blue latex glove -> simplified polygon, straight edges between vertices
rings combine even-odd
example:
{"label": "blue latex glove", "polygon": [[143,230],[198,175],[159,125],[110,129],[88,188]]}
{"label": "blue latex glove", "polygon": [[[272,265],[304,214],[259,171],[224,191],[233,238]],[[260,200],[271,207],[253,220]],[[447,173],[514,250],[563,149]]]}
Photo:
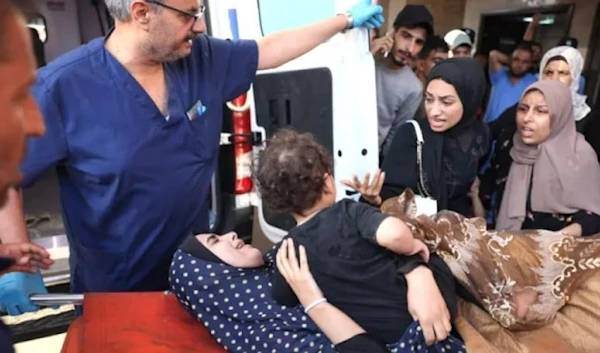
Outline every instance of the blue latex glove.
{"label": "blue latex glove", "polygon": [[373,29],[381,27],[384,21],[383,13],[383,9],[381,6],[372,4],[373,0],[362,0],[348,11],[351,15],[353,19],[353,28],[362,27],[369,29]]}
{"label": "blue latex glove", "polygon": [[28,312],[39,311],[39,307],[31,303],[29,299],[30,295],[35,294],[44,294],[48,293],[42,278],[41,273],[33,274],[14,272],[0,276],[0,310],[11,315],[19,315]]}

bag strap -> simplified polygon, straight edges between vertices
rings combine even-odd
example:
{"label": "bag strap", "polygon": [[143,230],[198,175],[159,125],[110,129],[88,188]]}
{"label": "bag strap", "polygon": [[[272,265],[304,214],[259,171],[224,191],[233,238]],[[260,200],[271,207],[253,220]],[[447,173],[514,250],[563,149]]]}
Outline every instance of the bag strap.
{"label": "bag strap", "polygon": [[410,123],[413,125],[416,135],[418,145],[419,144],[423,144],[424,142],[422,131],[419,124],[416,120],[409,120],[408,123]]}
{"label": "bag strap", "polygon": [[417,185],[418,191],[421,195],[425,196],[425,197],[433,199],[433,198],[427,191],[424,180],[424,176],[422,158],[422,147],[424,143],[424,139],[423,136],[422,131],[418,122],[414,120],[410,120],[407,122],[412,124],[415,131],[416,136],[417,140],[417,162],[419,170],[419,181]]}

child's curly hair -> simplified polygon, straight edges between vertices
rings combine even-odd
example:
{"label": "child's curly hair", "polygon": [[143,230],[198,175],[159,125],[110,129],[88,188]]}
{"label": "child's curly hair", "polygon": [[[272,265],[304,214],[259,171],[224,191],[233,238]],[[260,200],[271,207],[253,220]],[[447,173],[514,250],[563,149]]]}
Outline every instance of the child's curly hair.
{"label": "child's curly hair", "polygon": [[323,146],[316,142],[311,134],[305,133],[299,133],[290,129],[281,129],[267,143],[267,148],[260,153],[257,167],[254,172],[254,178],[259,192],[263,200],[268,207],[277,211],[295,213],[301,215],[306,211],[311,209],[321,198],[325,187],[325,174],[333,175],[333,164],[331,156]]}

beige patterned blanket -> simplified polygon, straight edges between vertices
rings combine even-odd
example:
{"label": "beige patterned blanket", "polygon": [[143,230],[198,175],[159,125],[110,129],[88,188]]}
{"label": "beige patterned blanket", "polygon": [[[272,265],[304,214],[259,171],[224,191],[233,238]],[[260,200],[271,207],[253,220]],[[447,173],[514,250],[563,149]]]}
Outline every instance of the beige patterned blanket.
{"label": "beige patterned blanket", "polygon": [[[417,238],[422,239],[428,246],[445,260],[455,276],[475,297],[486,310],[482,310],[473,304],[463,302],[460,306],[461,317],[457,325],[466,342],[470,352],[507,352],[529,352],[546,351],[539,345],[554,347],[547,352],[600,352],[600,300],[590,306],[589,300],[600,297],[600,236],[582,238],[549,231],[495,231],[487,229],[485,221],[477,218],[469,219],[450,211],[443,211],[432,217],[416,216],[416,208],[413,191],[408,190],[400,196],[386,201],[381,207],[382,211],[400,218],[406,222]],[[475,341],[479,345],[488,344],[487,348],[474,348]],[[583,336],[573,337],[578,332]]]}

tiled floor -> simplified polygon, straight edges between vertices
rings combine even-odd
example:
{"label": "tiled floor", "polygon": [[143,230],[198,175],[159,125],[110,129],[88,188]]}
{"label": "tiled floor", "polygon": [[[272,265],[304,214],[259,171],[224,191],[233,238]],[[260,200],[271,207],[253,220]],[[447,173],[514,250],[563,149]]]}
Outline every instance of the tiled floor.
{"label": "tiled floor", "polygon": [[15,347],[16,349],[16,353],[60,353],[66,334],[61,334],[59,335],[51,336],[35,340],[18,343]]}

